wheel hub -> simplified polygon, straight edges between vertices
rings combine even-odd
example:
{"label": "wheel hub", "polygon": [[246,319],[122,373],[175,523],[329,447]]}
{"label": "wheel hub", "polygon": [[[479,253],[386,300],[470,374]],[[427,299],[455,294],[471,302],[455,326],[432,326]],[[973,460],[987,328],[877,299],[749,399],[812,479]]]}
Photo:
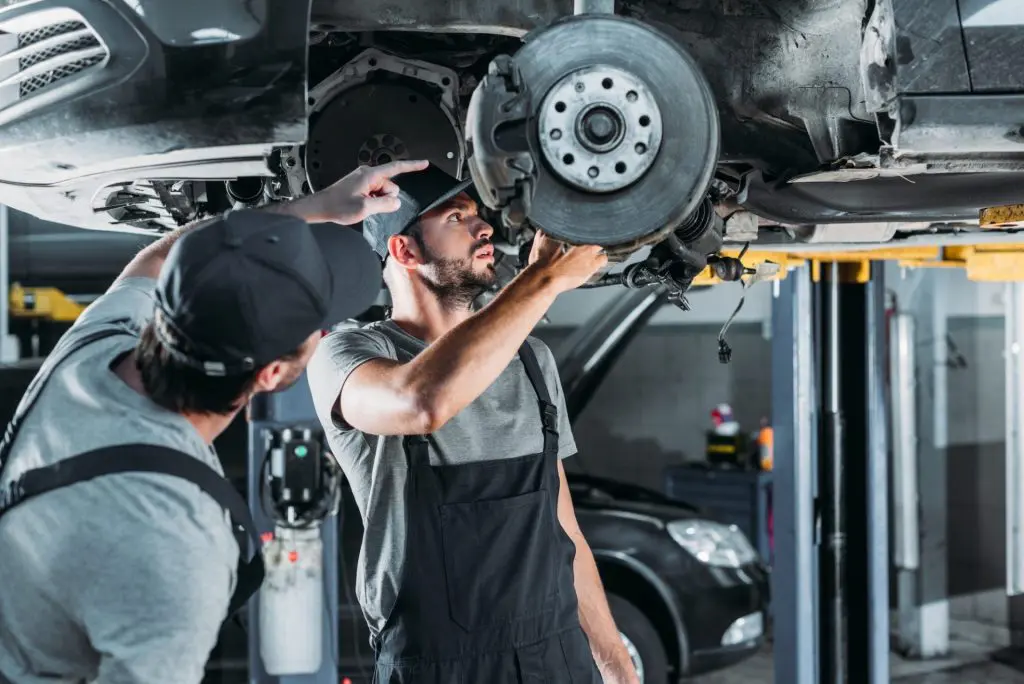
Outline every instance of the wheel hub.
{"label": "wheel hub", "polygon": [[583,112],[577,125],[577,135],[585,146],[592,151],[597,152],[607,151],[617,145],[624,131],[624,122],[620,113],[605,105],[592,105],[589,110]]}
{"label": "wheel hub", "polygon": [[595,65],[578,69],[566,75],[549,90],[539,109],[538,135],[545,160],[554,173],[572,186],[586,191],[603,193],[621,190],[636,182],[653,164],[661,144],[662,132],[661,112],[651,91],[642,80],[627,71],[607,65]]}
{"label": "wheel hub", "polygon": [[507,226],[530,225],[569,243],[602,245],[609,253],[624,254],[660,240],[682,223],[704,199],[718,160],[719,120],[713,94],[699,67],[679,41],[645,23],[627,17],[600,14],[571,16],[553,23],[527,40],[515,56],[497,55],[473,93],[466,117],[466,141],[474,152],[469,158],[470,170],[485,205],[500,212]]}

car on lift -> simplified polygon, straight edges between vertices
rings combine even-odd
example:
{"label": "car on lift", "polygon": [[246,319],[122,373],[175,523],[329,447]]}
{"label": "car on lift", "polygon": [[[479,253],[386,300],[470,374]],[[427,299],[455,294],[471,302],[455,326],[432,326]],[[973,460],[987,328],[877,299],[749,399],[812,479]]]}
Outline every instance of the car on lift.
{"label": "car on lift", "polygon": [[539,229],[568,241],[603,244],[614,258],[603,280],[637,287],[662,283],[681,307],[694,276],[710,264],[721,278],[738,279],[745,271],[719,252],[725,244],[769,245],[1012,240],[1013,214],[980,211],[1021,201],[1024,191],[1022,105],[1024,94],[1024,6],[1018,0],[655,0],[391,0],[385,5],[363,0],[0,0],[0,202],[52,221],[89,228],[160,233],[226,208],[280,201],[321,189],[358,165],[425,157],[458,177],[472,174],[511,256]]}

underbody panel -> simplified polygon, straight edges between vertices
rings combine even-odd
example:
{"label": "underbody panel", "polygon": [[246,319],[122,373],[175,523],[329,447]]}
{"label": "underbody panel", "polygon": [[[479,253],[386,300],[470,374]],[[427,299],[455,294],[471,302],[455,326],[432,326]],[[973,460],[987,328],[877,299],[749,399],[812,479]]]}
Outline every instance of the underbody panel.
{"label": "underbody panel", "polygon": [[[423,154],[456,173],[469,157],[463,138],[468,101],[496,55],[516,53],[520,45],[575,10],[573,0],[330,0],[23,0],[0,0],[0,201],[49,220],[91,228],[160,232],[241,201],[278,201],[322,187],[357,164]],[[755,211],[764,220],[790,224],[881,221],[975,221],[980,208],[1024,200],[1019,179],[1024,170],[1024,49],[1024,4],[1011,0],[617,0],[615,12],[648,24],[678,41],[696,62],[712,90],[721,139],[713,189],[731,206]],[[381,101],[376,86],[386,87],[395,103],[407,98],[423,116],[399,126],[394,102],[379,117],[344,109]]]}
{"label": "underbody panel", "polygon": [[[307,128],[305,108],[308,12],[298,0],[268,0],[252,3],[241,0],[175,3],[175,12],[185,12],[199,28],[219,18],[219,30],[190,29],[187,21],[158,23],[156,32],[149,24],[160,19],[144,12],[149,3],[101,2],[94,0],[37,0],[33,2],[7,2],[0,18],[0,79],[0,133],[0,201],[51,220],[90,227],[112,227],[124,222],[145,226],[145,214],[131,217],[132,193],[117,197],[118,185],[137,180],[220,179],[268,172],[266,158],[275,145],[304,141]],[[197,200],[174,189],[148,186],[138,193],[169,193],[168,202]],[[94,51],[97,59],[68,61],[82,50]]]}

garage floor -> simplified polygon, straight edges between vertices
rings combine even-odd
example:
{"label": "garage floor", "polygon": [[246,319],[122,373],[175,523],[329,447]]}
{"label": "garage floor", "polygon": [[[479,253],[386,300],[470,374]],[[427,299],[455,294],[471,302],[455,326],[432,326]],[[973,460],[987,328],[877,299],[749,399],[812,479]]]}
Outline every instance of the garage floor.
{"label": "garage floor", "polygon": [[[983,648],[968,642],[952,641],[950,646],[957,657],[929,662],[917,661],[906,661],[893,654],[891,661],[892,681],[907,684],[1024,684],[1024,672],[992,661],[990,648]],[[747,661],[721,672],[694,678],[692,684],[774,684],[773,657],[769,645],[763,651]]]}

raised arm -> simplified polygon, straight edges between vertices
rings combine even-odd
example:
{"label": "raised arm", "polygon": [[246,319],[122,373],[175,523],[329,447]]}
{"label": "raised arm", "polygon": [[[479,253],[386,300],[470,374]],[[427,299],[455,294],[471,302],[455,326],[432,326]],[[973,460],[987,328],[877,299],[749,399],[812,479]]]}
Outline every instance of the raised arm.
{"label": "raised arm", "polygon": [[[268,205],[255,210],[293,215],[310,223],[334,222],[344,225],[352,225],[375,213],[395,212],[399,207],[397,196],[398,188],[390,179],[397,175],[427,168],[427,161],[400,161],[373,167],[362,166],[322,191],[292,201]],[[140,251],[123,270],[115,282],[130,277],[157,278],[174,243],[184,234],[208,224],[218,217],[212,217],[191,223],[163,236]]]}
{"label": "raised arm", "polygon": [[500,374],[560,293],[577,287],[608,262],[600,248],[591,246],[564,247],[559,243],[538,234],[529,265],[508,284],[488,305],[435,341],[423,352],[405,364],[379,358],[363,363],[351,373],[340,389],[338,408],[343,421],[358,430],[376,435],[424,434],[438,429],[480,395]]}

